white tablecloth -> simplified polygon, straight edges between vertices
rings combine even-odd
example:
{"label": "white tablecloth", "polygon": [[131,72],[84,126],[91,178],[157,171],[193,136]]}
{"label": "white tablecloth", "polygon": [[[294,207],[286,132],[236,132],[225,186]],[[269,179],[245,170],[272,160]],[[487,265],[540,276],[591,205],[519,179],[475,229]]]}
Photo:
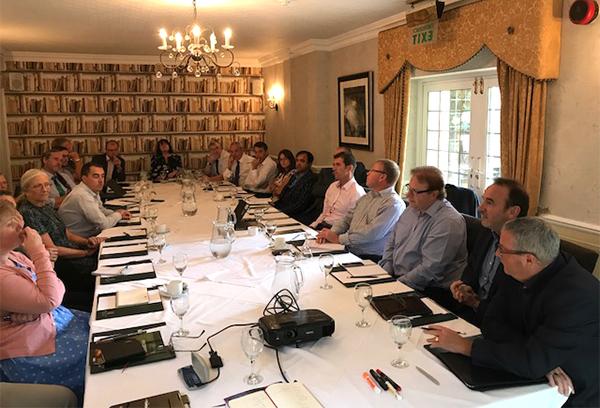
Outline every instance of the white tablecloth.
{"label": "white tablecloth", "polygon": [[[318,287],[324,279],[315,259],[299,262],[306,280],[300,298],[301,308],[319,308],[335,320],[334,335],[297,348],[287,347],[281,349],[280,356],[282,366],[289,379],[303,382],[325,407],[458,407],[489,406],[524,407],[538,406],[548,407],[559,406],[566,400],[546,384],[484,392],[470,391],[434,357],[422,348],[426,337],[420,328],[414,328],[410,341],[402,350],[410,366],[404,369],[392,368],[389,363],[398,352],[388,332],[387,324],[371,309],[366,316],[373,323],[370,328],[362,329],[354,325],[361,315],[353,299],[353,289],[344,287],[332,278],[333,290],[323,290]],[[163,184],[154,186],[158,197],[167,201],[156,204],[159,209],[158,223],[169,226],[168,245],[162,253],[169,263],[156,264],[157,279],[97,286],[97,294],[141,286],[151,287],[180,277],[170,261],[174,252],[188,253],[189,265],[182,278],[189,285],[191,306],[185,317],[185,326],[194,334],[206,331],[200,340],[174,339],[177,349],[200,348],[207,336],[232,323],[256,322],[262,315],[263,308],[272,295],[271,288],[275,270],[275,261],[263,236],[248,237],[244,231],[239,233],[228,258],[216,260],[211,256],[208,246],[212,223],[217,213],[217,205],[226,205],[232,202],[213,202],[213,192],[197,192],[199,211],[194,217],[182,217],[178,184]],[[233,328],[213,338],[211,342],[225,363],[218,381],[197,390],[187,390],[176,372],[178,368],[191,364],[190,352],[178,352],[176,359],[92,375],[87,367],[85,399],[85,407],[106,407],[118,403],[180,389],[189,396],[193,407],[207,407],[222,404],[225,397],[253,388],[243,383],[242,379],[249,371],[249,364],[240,347],[241,329]],[[91,333],[164,321],[168,324],[160,330],[166,343],[180,322],[170,309],[168,300],[163,300],[165,311],[96,321],[92,313]],[[380,368],[402,387],[403,401],[397,401],[388,393],[374,394],[360,376],[370,368]],[[264,378],[262,386],[282,380],[273,351],[265,348],[257,361],[257,369]],[[461,319],[442,324],[467,334],[477,334],[479,330]],[[408,290],[403,285],[393,282],[374,286],[374,295]],[[432,383],[415,369],[418,364],[440,382],[439,386]],[[352,254],[335,256],[341,262],[357,260]],[[158,254],[152,251],[151,255],[156,262]],[[203,351],[208,356],[207,346]]]}

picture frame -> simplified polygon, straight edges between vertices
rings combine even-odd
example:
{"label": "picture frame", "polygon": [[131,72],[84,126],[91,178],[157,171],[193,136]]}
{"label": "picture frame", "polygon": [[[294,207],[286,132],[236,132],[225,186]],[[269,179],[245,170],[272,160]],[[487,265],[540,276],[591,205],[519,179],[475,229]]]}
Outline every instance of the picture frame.
{"label": "picture frame", "polygon": [[346,76],[338,77],[338,117],[339,145],[357,149],[373,151],[373,70]]}

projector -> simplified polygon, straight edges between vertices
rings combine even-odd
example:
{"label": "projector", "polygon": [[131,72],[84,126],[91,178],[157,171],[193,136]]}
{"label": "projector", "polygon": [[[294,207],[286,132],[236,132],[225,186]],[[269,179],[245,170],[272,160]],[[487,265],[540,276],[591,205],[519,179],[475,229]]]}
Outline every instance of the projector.
{"label": "projector", "polygon": [[270,346],[275,347],[294,344],[295,345],[305,342],[317,340],[325,336],[331,336],[335,329],[335,323],[332,318],[320,310],[316,309],[309,309],[292,312],[269,315],[265,316],[259,319],[258,323],[264,334],[264,339]]}

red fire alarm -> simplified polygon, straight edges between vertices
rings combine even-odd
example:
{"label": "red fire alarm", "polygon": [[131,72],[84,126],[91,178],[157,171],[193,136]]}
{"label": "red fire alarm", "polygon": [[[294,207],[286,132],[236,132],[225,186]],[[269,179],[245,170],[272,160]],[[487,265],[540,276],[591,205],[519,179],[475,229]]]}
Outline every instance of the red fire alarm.
{"label": "red fire alarm", "polygon": [[570,20],[575,24],[583,25],[587,25],[594,21],[597,17],[599,12],[599,6],[596,0],[577,0],[573,2],[570,8],[569,15]]}

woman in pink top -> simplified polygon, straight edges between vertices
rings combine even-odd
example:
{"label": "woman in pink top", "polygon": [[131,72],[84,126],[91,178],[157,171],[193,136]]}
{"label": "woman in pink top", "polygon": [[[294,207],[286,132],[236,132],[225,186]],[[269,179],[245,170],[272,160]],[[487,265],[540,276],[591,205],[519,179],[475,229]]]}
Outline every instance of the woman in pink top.
{"label": "woman in pink top", "polygon": [[[38,233],[30,228],[24,228],[23,219],[16,209],[7,203],[0,201],[0,381],[22,383],[59,384],[71,388],[82,401],[86,351],[89,329],[89,313],[68,310],[60,305],[65,291],[63,283],[57,278],[47,252]],[[13,250],[18,247],[22,247],[30,258]]]}

